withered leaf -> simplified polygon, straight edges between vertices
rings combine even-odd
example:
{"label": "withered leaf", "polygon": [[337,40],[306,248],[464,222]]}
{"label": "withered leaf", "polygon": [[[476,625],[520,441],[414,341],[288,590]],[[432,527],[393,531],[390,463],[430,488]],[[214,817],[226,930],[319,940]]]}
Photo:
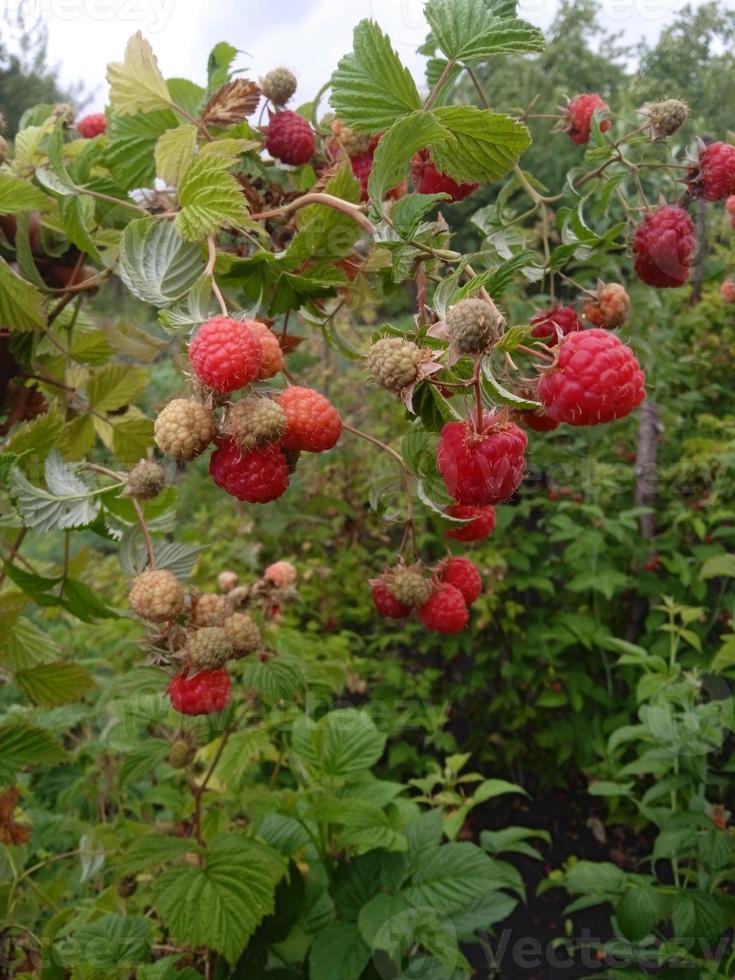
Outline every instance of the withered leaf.
{"label": "withered leaf", "polygon": [[261,91],[257,83],[246,79],[236,79],[226,83],[214,92],[207,103],[202,116],[202,122],[209,125],[222,126],[228,126],[240,122],[255,111],[260,101]]}

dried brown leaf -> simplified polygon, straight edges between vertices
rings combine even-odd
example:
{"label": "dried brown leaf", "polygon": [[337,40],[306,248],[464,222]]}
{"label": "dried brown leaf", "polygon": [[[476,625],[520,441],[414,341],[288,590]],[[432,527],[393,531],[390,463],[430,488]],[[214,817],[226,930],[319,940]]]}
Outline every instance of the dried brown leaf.
{"label": "dried brown leaf", "polygon": [[202,122],[207,125],[222,126],[234,125],[253,113],[260,102],[261,90],[257,83],[246,79],[236,79],[226,83],[214,92],[207,103],[202,116]]}

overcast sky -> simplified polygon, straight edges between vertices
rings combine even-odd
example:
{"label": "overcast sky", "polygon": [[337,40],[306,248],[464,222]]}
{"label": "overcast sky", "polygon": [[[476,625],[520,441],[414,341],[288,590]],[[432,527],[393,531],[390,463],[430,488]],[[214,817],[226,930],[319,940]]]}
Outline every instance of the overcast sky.
{"label": "overcast sky", "polygon": [[[165,77],[183,76],[202,83],[205,79],[207,53],[216,42],[225,39],[244,52],[238,64],[249,69],[254,78],[281,64],[293,69],[300,80],[299,101],[307,101],[325,82],[341,56],[351,49],[351,30],[362,17],[373,17],[390,34],[403,61],[420,74],[422,61],[414,52],[426,35],[422,0],[0,0],[0,11],[7,15],[20,5],[42,12],[48,25],[50,62],[59,64],[61,80],[67,84],[81,79],[93,98],[89,108],[103,108],[106,96],[105,67],[110,60],[121,60],[127,38],[138,29],[151,41]],[[684,6],[684,0],[603,0],[604,18],[609,25],[624,32],[629,40],[655,39],[674,11]],[[521,16],[543,28],[549,24],[559,0],[520,0]]]}

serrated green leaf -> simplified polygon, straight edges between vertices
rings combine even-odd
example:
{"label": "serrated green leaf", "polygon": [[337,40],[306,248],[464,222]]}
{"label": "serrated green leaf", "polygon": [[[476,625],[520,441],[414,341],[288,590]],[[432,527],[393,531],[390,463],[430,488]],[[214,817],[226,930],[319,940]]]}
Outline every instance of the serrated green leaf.
{"label": "serrated green leaf", "polygon": [[335,923],[318,933],[313,942],[309,958],[309,980],[359,980],[372,955],[372,951],[361,936],[356,923]]}
{"label": "serrated green leaf", "polygon": [[399,184],[406,176],[413,156],[417,151],[451,136],[438,122],[436,117],[431,113],[415,112],[395,122],[386,133],[378,145],[369,179],[368,188],[371,200],[380,208],[386,192]]}
{"label": "serrated green leaf", "polygon": [[31,457],[34,465],[45,460],[48,455],[61,440],[64,427],[63,419],[55,407],[43,415],[19,428],[6,445],[5,450],[21,456],[28,453]]}
{"label": "serrated green leaf", "polygon": [[209,54],[207,70],[208,76],[208,91],[213,92],[229,79],[231,66],[238,53],[238,49],[227,42],[218,42]]}
{"label": "serrated green leaf", "polygon": [[307,718],[300,718],[294,726],[292,741],[294,751],[310,766],[334,777],[347,778],[369,769],[382,755],[385,747],[386,735],[378,731],[369,715],[356,709],[343,709],[331,712],[315,723]]}
{"label": "serrated green leaf", "polygon": [[54,205],[48,196],[28,181],[14,176],[6,172],[0,172],[0,214],[20,214],[24,212],[36,210],[45,210]]}
{"label": "serrated green leaf", "polygon": [[266,703],[272,703],[276,701],[293,699],[297,692],[303,689],[305,684],[304,676],[296,659],[283,655],[269,658],[265,663],[258,658],[251,658],[246,664],[244,674],[244,682],[248,688],[256,691]]}
{"label": "serrated green leaf", "polygon": [[735,554],[722,554],[709,559],[703,563],[700,575],[702,579],[707,579],[719,577],[735,577]]}
{"label": "serrated green leaf", "polygon": [[142,368],[135,368],[126,364],[116,363],[108,365],[94,374],[87,387],[87,393],[91,407],[98,412],[109,412],[116,411],[129,404],[144,390],[148,382],[147,372]]}
{"label": "serrated green leaf", "polygon": [[[179,190],[181,209],[176,218],[176,227],[186,241],[201,241],[221,227],[229,226],[241,228],[247,219],[247,206],[239,182],[222,167],[224,162],[215,155],[205,155],[199,157],[181,179]],[[232,161],[226,160],[223,166],[229,166]]]}
{"label": "serrated green leaf", "polygon": [[136,408],[132,407],[124,416],[114,418],[113,425],[113,449],[117,458],[122,466],[130,467],[146,456],[147,452],[153,445],[154,426],[152,421],[145,416]]}
{"label": "serrated green leaf", "polygon": [[81,969],[91,967],[95,975],[113,975],[125,968],[129,969],[150,956],[151,926],[149,920],[142,916],[127,916],[117,913],[104,915],[91,922],[78,925],[68,937],[63,937],[53,945],[62,963]]}
{"label": "serrated green leaf", "polygon": [[2,748],[0,755],[0,780],[7,782],[19,771],[30,765],[53,765],[62,762],[66,756],[64,749],[47,731],[22,720],[15,720],[0,724],[0,744]]}
{"label": "serrated green leaf", "polygon": [[116,114],[122,116],[148,112],[168,107],[171,101],[169,92],[150,44],[139,31],[128,40],[123,63],[112,62],[108,65],[106,78],[110,86],[110,101]]}
{"label": "serrated green leaf", "polygon": [[447,57],[455,61],[470,63],[508,53],[524,53],[544,50],[545,45],[544,36],[540,30],[512,16],[503,16],[492,10],[484,0],[429,0],[425,8],[425,15],[432,29],[432,34],[438,46]]}
{"label": "serrated green leaf", "polygon": [[120,275],[128,288],[138,299],[156,306],[166,306],[183,297],[194,285],[204,270],[204,264],[199,246],[184,241],[172,222],[158,222],[151,218],[141,218],[130,222],[125,229],[120,244]]}
{"label": "serrated green leaf", "polygon": [[32,331],[43,328],[46,322],[46,318],[42,303],[42,295],[34,285],[21,278],[11,270],[7,262],[0,257],[0,323],[11,331]]}
{"label": "serrated green leaf", "polygon": [[193,162],[197,139],[197,130],[195,126],[187,123],[165,131],[159,138],[155,150],[156,173],[159,178],[171,185],[177,186],[182,176],[189,168]]}
{"label": "serrated green leaf", "polygon": [[421,104],[418,90],[410,74],[401,63],[389,39],[374,21],[362,20],[354,30],[353,52],[342,59],[332,78],[331,103],[340,119],[347,125],[363,132],[377,133],[386,130],[398,119],[419,109]]}
{"label": "serrated green leaf", "polygon": [[53,451],[46,460],[45,469],[47,489],[33,485],[17,467],[12,470],[10,475],[11,493],[27,527],[43,532],[55,529],[66,529],[85,526],[91,523],[99,512],[100,504],[87,485],[78,475],[75,468],[66,464],[57,453]]}
{"label": "serrated green leaf", "polygon": [[504,880],[496,871],[496,863],[478,847],[468,842],[446,844],[430,852],[423,852],[412,875],[411,883],[402,890],[401,894],[406,901],[416,907],[424,906],[436,909],[448,914],[459,911],[469,902],[504,884]]}
{"label": "serrated green leaf", "polygon": [[80,700],[85,694],[95,686],[93,678],[85,668],[75,663],[62,662],[42,664],[15,673],[14,682],[34,703],[44,707],[52,707]]}
{"label": "serrated green leaf", "polygon": [[273,913],[275,888],[285,871],[285,863],[276,852],[242,835],[233,835],[216,839],[206,852],[204,867],[180,866],[165,872],[154,886],[154,903],[165,925],[174,938],[189,945],[201,945],[220,952],[233,966],[255,930],[265,916]]}
{"label": "serrated green leaf", "polygon": [[62,199],[59,204],[59,212],[63,229],[69,239],[80,251],[85,252],[94,260],[99,261],[100,257],[90,229],[95,222],[95,201],[89,196],[77,194]]}
{"label": "serrated green leaf", "polygon": [[531,142],[529,131],[524,125],[506,116],[472,106],[448,106],[435,109],[433,113],[441,125],[450,132],[450,137],[431,146],[431,156],[438,169],[461,181],[486,181],[499,179],[511,170]]}
{"label": "serrated green leaf", "polygon": [[178,126],[178,120],[173,111],[166,110],[156,112],[124,117],[113,116],[108,135],[110,141],[105,156],[105,161],[111,173],[123,190],[128,191],[137,188],[150,186],[153,182],[155,175],[154,151],[159,138],[167,130]]}
{"label": "serrated green leaf", "polygon": [[159,834],[151,834],[135,840],[115,862],[115,868],[120,876],[133,876],[143,871],[150,872],[158,868],[161,864],[171,862],[180,857],[192,849],[192,842],[185,838],[167,836]]}
{"label": "serrated green leaf", "polygon": [[24,670],[45,662],[49,662],[57,658],[59,654],[59,648],[53,640],[30,621],[21,617],[9,629],[5,628],[0,639],[0,661],[11,670]]}
{"label": "serrated green leaf", "polygon": [[491,366],[486,359],[482,365],[482,374],[483,388],[488,392],[494,403],[519,410],[535,410],[541,407],[541,403],[520,396],[502,386],[494,377]]}

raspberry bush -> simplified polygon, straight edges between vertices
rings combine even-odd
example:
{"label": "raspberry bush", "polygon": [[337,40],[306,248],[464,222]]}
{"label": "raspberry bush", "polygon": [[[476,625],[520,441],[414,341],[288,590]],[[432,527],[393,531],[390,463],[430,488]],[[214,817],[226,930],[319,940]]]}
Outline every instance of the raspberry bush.
{"label": "raspberry bush", "polygon": [[[296,76],[277,66],[257,83],[238,70],[236,49],[223,42],[209,55],[207,86],[163,77],[149,42],[138,33],[110,69],[107,111],[78,119],[64,106],[31,109],[0,169],[0,478],[4,481],[0,618],[8,639],[0,670],[11,696],[1,704],[0,841],[30,847],[12,867],[6,914],[19,929],[33,874],[49,862],[44,829],[34,827],[32,801],[52,792],[35,767],[78,766],[84,818],[58,832],[81,837],[80,906],[53,919],[33,957],[50,971],[134,969],[139,977],[238,975],[284,968],[292,976],[361,978],[378,962],[394,973],[407,965],[469,976],[462,945],[509,914],[524,890],[490,838],[471,844],[470,810],[497,796],[519,792],[516,784],[461,772],[467,756],[449,754],[438,777],[393,782],[381,768],[388,738],[364,708],[334,706],[345,689],[357,702],[368,693],[339,628],[340,608],[323,622],[305,600],[299,626],[285,624],[300,588],[287,537],[261,577],[221,567],[219,556],[241,546],[256,567],[253,504],[295,508],[305,523],[351,522],[335,566],[360,579],[360,599],[384,649],[401,630],[457,662],[495,612],[512,634],[517,606],[497,612],[505,572],[459,552],[502,546],[515,509],[528,517],[526,548],[541,534],[524,486],[537,453],[580,454],[579,429],[607,425],[597,444],[616,452],[619,424],[648,412],[646,376],[662,359],[640,324],[670,293],[718,276],[717,301],[727,312],[735,294],[722,270],[729,247],[702,233],[708,205],[728,224],[735,188],[735,149],[727,137],[682,148],[676,141],[690,110],[675,97],[631,110],[595,92],[573,93],[562,107],[529,105],[496,112],[476,67],[502,55],[522,57],[542,50],[543,34],[515,16],[515,5],[429,0],[426,85],[411,77],[377,23],[362,21],[353,44],[314,103],[299,104]],[[325,517],[317,501],[339,460],[358,443],[375,458],[367,500],[344,494]],[[45,637],[41,625],[53,614],[99,628],[103,693],[95,673]],[[546,188],[523,165],[532,138],[572,143],[578,159],[561,188]],[[634,658],[648,654],[568,618],[548,627]],[[202,514],[195,488],[205,485],[229,531],[190,537]],[[456,215],[472,212],[483,237],[476,253],[455,250]],[[111,323],[98,315],[106,297],[124,290],[135,316]],[[136,799],[131,809],[109,787],[96,820],[93,786],[97,770]],[[651,506],[644,492],[615,534],[621,547]],[[86,565],[94,543],[121,566],[98,581]],[[552,509],[548,539],[559,542],[580,532]],[[368,522],[389,557],[355,549]],[[646,531],[644,573],[656,576],[662,565]],[[675,879],[688,901],[700,902],[701,881]],[[608,532],[605,512],[590,515],[590,542]],[[383,317],[399,294],[412,303],[408,315]],[[165,371],[166,393],[148,386],[153,364]],[[603,575],[594,583],[612,600],[620,581]],[[540,589],[527,555],[522,588]],[[548,486],[546,504],[557,505],[564,492]],[[399,919],[403,946],[386,929]],[[96,747],[79,747],[79,727]]]}

